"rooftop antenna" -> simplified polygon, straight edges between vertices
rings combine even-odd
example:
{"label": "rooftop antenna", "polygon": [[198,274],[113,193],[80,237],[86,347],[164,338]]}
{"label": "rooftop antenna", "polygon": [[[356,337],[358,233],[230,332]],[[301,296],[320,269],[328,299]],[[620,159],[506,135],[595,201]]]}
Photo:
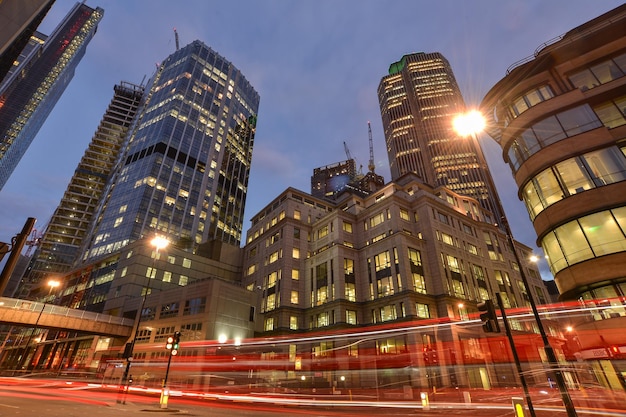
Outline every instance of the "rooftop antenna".
{"label": "rooftop antenna", "polygon": [[369,151],[370,157],[369,161],[368,168],[371,173],[374,173],[375,169],[374,157],[373,148],[373,142],[371,126],[370,121],[368,121],[368,126],[369,146]]}
{"label": "rooftop antenna", "polygon": [[175,41],[176,51],[180,50],[179,49],[179,39],[178,34],[176,28],[173,28],[175,37]]}

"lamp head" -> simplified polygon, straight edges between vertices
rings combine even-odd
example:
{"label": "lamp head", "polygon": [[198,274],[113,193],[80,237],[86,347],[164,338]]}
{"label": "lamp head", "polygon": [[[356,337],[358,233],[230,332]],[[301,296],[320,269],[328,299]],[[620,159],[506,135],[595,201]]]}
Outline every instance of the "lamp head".
{"label": "lamp head", "polygon": [[470,111],[459,115],[454,118],[453,123],[453,127],[456,133],[461,136],[465,137],[482,132],[485,127],[485,119],[479,111],[475,110]]}

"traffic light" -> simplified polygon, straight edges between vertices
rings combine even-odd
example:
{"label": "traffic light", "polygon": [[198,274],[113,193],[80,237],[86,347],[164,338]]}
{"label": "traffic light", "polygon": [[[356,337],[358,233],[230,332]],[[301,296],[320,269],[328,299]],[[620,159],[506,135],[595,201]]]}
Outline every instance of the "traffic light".
{"label": "traffic light", "polygon": [[178,331],[176,331],[173,336],[173,347],[172,345],[171,355],[175,356],[176,355],[177,355],[179,348],[180,337],[181,333]]}
{"label": "traffic light", "polygon": [[177,330],[173,335],[168,337],[166,341],[166,349],[170,350],[170,355],[174,356],[178,354],[181,333]]}
{"label": "traffic light", "polygon": [[174,342],[174,336],[170,336],[167,338],[166,345],[166,349],[171,350],[172,350]]}
{"label": "traffic light", "polygon": [[477,305],[478,309],[481,313],[480,318],[483,324],[482,323],[483,330],[487,333],[500,333],[500,328],[498,322],[497,316],[493,302],[490,300],[485,300]]}

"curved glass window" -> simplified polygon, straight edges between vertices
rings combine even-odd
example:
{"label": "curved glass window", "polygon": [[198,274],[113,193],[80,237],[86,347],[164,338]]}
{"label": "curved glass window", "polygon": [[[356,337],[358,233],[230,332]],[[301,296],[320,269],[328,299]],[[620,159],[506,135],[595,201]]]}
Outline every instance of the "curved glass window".
{"label": "curved glass window", "polygon": [[542,246],[546,254],[551,271],[555,274],[567,267],[586,260],[609,254],[626,251],[626,236],[625,232],[626,220],[626,207],[621,207],[616,209],[595,213],[567,223],[557,228],[545,236],[542,240]]}
{"label": "curved glass window", "polygon": [[597,64],[572,74],[569,77],[571,83],[575,87],[585,91],[626,75],[626,53],[609,60],[601,62]]}
{"label": "curved glass window", "polygon": [[505,127],[514,119],[522,113],[532,107],[555,96],[550,86],[546,84],[541,86],[532,88],[513,100],[509,107],[505,109],[506,113],[505,120]]}
{"label": "curved glass window", "polygon": [[581,155],[561,162],[539,173],[522,187],[524,200],[531,219],[535,218],[539,213],[549,206],[569,196],[594,188],[626,180],[626,147],[621,150],[616,147],[610,147]]}
{"label": "curved glass window", "polygon": [[546,118],[539,121],[524,131],[513,141],[512,146],[513,150],[509,149],[508,153],[510,166],[514,173],[524,161],[539,150],[561,140],[602,126],[602,122],[587,103]]}

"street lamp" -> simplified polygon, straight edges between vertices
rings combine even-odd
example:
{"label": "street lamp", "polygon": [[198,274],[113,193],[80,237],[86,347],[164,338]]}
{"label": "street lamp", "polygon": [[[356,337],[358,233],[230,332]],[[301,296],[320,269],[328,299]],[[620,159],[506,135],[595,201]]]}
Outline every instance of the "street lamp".
{"label": "street lamp", "polygon": [[[142,290],[143,293],[141,305],[136,315],[134,328],[132,334],[132,341],[126,344],[123,355],[127,361],[125,370],[123,374],[120,389],[121,390],[127,391],[127,384],[129,380],[130,371],[134,347],[136,343],[141,320],[142,313],[144,309],[147,296],[150,292],[150,283],[152,278],[149,275],[147,285],[144,290]],[[152,269],[154,270],[156,263],[156,261],[159,257],[159,251],[165,248],[169,245],[169,241],[166,237],[159,235],[155,235],[150,241],[150,245],[156,250],[152,262]],[[125,404],[125,400],[118,400],[118,402]]]}
{"label": "street lamp", "polygon": [[[34,334],[37,332],[39,322],[47,304],[47,299],[50,298],[53,289],[59,286],[61,282],[52,279],[47,282],[49,289],[47,296],[44,300],[42,307],[38,315],[33,328],[29,334],[26,344],[24,354],[24,359],[25,361],[28,357],[29,346]],[[23,362],[18,358],[17,367],[23,366]]]}
{"label": "street lamp", "polygon": [[[490,174],[485,172],[485,176],[494,193],[493,200],[497,203],[497,208],[500,212],[502,216],[500,220],[507,237],[508,242],[512,249],[526,293],[544,345],[544,350],[550,367],[554,373],[555,379],[561,395],[568,417],[576,417],[577,415],[574,405],[568,391],[565,381],[555,354],[544,328],[535,302],[533,294],[525,273],[517,251],[510,227],[504,213],[503,207],[499,197],[496,192],[495,186]],[[477,135],[484,129],[485,125],[484,117],[476,110],[471,111],[457,116],[453,121],[453,128],[460,136],[473,138],[478,149],[482,149]],[[483,158],[481,154],[481,163]]]}

